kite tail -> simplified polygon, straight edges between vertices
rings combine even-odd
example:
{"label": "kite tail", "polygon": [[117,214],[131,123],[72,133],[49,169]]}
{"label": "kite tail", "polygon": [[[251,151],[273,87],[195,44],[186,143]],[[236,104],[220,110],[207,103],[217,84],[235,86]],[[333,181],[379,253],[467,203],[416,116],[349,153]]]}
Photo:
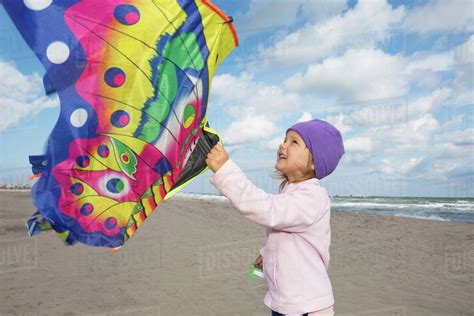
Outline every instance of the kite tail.
{"label": "kite tail", "polygon": [[45,155],[31,155],[33,156],[29,156],[29,161],[32,166],[32,172],[35,177],[39,174],[42,174],[45,169],[46,169],[47,163]]}
{"label": "kite tail", "polygon": [[[39,233],[42,231],[53,229],[50,224],[38,211],[32,215],[26,222],[28,230],[28,233],[30,237]],[[29,157],[29,162],[31,163],[33,176],[30,176],[29,179],[32,180],[41,176],[46,167],[46,160],[45,155],[33,155]]]}
{"label": "kite tail", "polygon": [[49,222],[45,219],[42,216],[39,212],[37,212],[31,216],[27,221],[28,233],[30,237],[35,235],[43,231],[49,230],[53,229],[52,228]]}

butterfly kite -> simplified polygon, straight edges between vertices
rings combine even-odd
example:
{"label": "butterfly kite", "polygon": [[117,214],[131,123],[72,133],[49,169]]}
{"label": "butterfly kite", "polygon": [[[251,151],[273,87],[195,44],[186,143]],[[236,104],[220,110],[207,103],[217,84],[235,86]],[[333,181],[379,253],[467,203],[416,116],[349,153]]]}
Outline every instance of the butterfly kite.
{"label": "butterfly kite", "polygon": [[218,134],[208,127],[206,113],[211,81],[216,68],[239,43],[231,19],[208,0],[4,0],[3,5],[23,37],[45,68],[44,84],[47,94],[58,92],[61,104],[59,118],[47,141],[45,155],[30,157],[34,172],[39,178],[32,190],[33,202],[38,211],[28,222],[30,235],[52,227],[68,245],[79,242],[94,246],[119,247],[131,237],[160,202],[169,197],[206,169],[205,159],[208,151],[219,139]]}

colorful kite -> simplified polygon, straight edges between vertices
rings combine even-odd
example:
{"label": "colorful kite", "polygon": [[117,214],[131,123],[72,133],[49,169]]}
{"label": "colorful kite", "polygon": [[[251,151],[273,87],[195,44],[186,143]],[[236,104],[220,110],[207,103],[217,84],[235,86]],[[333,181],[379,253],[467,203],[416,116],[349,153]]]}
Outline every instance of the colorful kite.
{"label": "colorful kite", "polygon": [[4,0],[3,5],[25,40],[45,67],[44,85],[47,93],[57,92],[61,101],[60,116],[48,140],[45,155],[30,157],[34,172],[39,178],[32,190],[33,201],[38,211],[28,222],[31,235],[50,228],[54,229],[67,244],[79,242],[95,246],[119,247],[134,233],[162,200],[168,198],[193,178],[207,169],[205,159],[208,151],[218,140],[218,135],[209,128],[205,116],[212,77],[217,66],[238,44],[237,36],[229,18],[208,0],[148,0],[144,1],[104,0],[67,1],[63,0]]}

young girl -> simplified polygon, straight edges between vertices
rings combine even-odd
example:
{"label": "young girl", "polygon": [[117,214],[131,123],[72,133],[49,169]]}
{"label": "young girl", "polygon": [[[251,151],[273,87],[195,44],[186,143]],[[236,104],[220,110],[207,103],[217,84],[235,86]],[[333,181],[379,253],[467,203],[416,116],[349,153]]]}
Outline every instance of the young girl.
{"label": "young girl", "polygon": [[268,291],[263,301],[272,311],[272,315],[290,314],[301,315],[334,315],[333,307],[334,301],[331,284],[327,272],[329,262],[330,230],[330,201],[326,191],[318,181],[333,172],[344,152],[342,137],[338,130],[327,122],[320,120],[312,120],[307,122],[297,123],[287,130],[284,142],[279,146],[275,168],[286,178],[280,187],[280,194],[269,194],[256,187],[249,181],[241,170],[229,157],[227,153],[221,145],[214,146],[207,157],[206,163],[215,174],[209,180],[223,195],[227,197],[244,217],[254,222],[267,227],[267,242],[260,252],[263,259],[263,268],[268,284]]}

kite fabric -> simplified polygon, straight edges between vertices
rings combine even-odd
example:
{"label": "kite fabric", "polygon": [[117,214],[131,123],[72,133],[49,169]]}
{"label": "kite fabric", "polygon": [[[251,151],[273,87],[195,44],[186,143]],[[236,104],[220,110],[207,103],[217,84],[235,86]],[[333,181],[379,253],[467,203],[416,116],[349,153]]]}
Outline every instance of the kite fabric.
{"label": "kite fabric", "polygon": [[23,37],[45,68],[44,85],[47,94],[58,92],[60,102],[60,115],[47,141],[45,155],[29,156],[33,171],[39,178],[32,190],[33,202],[38,211],[28,222],[30,235],[52,227],[68,245],[79,242],[94,246],[119,247],[131,237],[161,201],[171,196],[192,179],[207,169],[205,159],[208,151],[219,139],[218,134],[208,127],[206,113],[211,81],[216,68],[239,43],[231,19],[208,0],[157,0],[153,1],[93,0],[76,1],[54,0],[4,0],[3,5]]}

